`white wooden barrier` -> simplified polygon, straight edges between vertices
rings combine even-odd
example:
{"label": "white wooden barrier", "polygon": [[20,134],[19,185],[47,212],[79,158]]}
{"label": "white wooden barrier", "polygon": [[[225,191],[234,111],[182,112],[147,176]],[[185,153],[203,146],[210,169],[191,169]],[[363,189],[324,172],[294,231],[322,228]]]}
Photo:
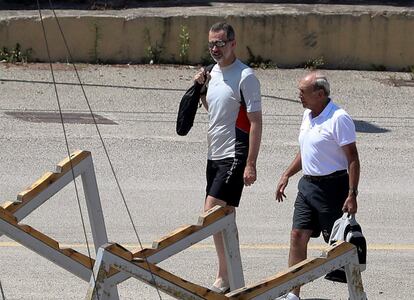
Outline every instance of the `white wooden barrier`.
{"label": "white wooden barrier", "polygon": [[187,281],[160,268],[153,264],[148,262],[141,258],[134,258],[134,254],[116,244],[108,244],[101,247],[98,252],[94,270],[98,277],[97,281],[91,281],[86,298],[87,300],[108,297],[102,299],[110,299],[111,295],[105,292],[105,279],[111,277],[117,270],[157,288],[177,299],[195,299],[222,300],[226,299],[239,300],[269,300],[281,296],[296,287],[310,282],[340,267],[345,267],[348,284],[349,300],[366,300],[366,295],[364,291],[358,261],[357,250],[352,244],[345,242],[340,242],[331,246],[322,253],[321,257],[305,260],[278,274],[253,285],[238,289],[224,295],[219,294],[199,285]]}
{"label": "white wooden barrier", "polygon": [[[76,177],[81,176],[94,244],[95,249],[98,250],[100,246],[108,242],[106,230],[94,169],[92,157],[90,152],[80,150],[75,152],[69,157],[63,160],[57,165],[56,172],[48,172],[28,188],[17,195],[17,201],[13,202],[8,201],[0,206],[0,236],[5,233],[5,235],[49,260],[84,280],[89,281],[91,277],[94,260],[70,248],[60,248],[58,242],[42,233],[27,225],[18,223],[67,185],[73,181]],[[113,299],[118,299],[118,294],[115,286],[112,291]]]}
{"label": "white wooden barrier", "polygon": [[[162,270],[154,265],[186,249],[192,245],[218,232],[222,232],[225,249],[230,288],[232,290],[245,286],[240,254],[238,236],[234,213],[229,208],[217,206],[202,214],[199,218],[197,225],[186,225],[174,231],[168,235],[153,243],[152,248],[143,249],[136,252],[130,252],[116,244],[109,244],[99,249],[94,269],[95,274],[99,274],[97,281],[91,278],[89,288],[86,299],[112,299],[111,294],[109,290],[121,282],[131,277],[134,277],[133,273],[117,268],[111,268],[111,265],[117,263],[117,255],[121,256],[122,260],[129,263],[133,261],[132,268],[136,262],[142,262],[141,266],[151,265],[157,270]],[[193,287],[197,287],[169,273],[169,277],[182,282],[186,282]],[[201,294],[207,291],[213,293],[205,288],[197,286],[198,290],[202,290]],[[143,270],[144,277],[152,274],[147,270]],[[182,290],[179,295],[184,295]],[[163,279],[159,278],[161,284]],[[158,287],[158,280],[156,280]]]}
{"label": "white wooden barrier", "polygon": [[324,251],[320,257],[305,260],[271,277],[257,283],[226,294],[229,299],[252,299],[257,300],[274,299],[285,294],[294,288],[310,282],[334,270],[344,266],[345,267],[348,286],[349,300],[366,300],[366,296],[363,287],[359,265],[357,250],[355,246],[349,243],[341,241],[330,246]]}

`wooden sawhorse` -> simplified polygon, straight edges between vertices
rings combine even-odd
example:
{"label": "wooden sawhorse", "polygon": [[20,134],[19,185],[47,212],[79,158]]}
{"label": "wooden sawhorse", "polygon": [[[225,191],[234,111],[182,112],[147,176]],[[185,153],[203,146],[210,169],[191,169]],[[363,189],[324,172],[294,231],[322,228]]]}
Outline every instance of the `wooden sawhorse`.
{"label": "wooden sawhorse", "polygon": [[[105,224],[97,185],[91,153],[87,151],[76,151],[69,157],[63,160],[58,164],[55,172],[48,172],[44,175],[27,189],[18,194],[17,201],[13,202],[8,201],[0,206],[0,236],[5,233],[5,235],[49,260],[84,280],[89,281],[92,275],[92,269],[94,264],[94,260],[85,255],[70,248],[60,248],[59,243],[55,240],[40,232],[28,225],[20,224],[19,222],[71,182],[77,177],[81,176],[94,244],[95,249],[98,250],[100,246],[108,242]],[[115,286],[111,291],[114,299],[118,299],[118,293]]]}

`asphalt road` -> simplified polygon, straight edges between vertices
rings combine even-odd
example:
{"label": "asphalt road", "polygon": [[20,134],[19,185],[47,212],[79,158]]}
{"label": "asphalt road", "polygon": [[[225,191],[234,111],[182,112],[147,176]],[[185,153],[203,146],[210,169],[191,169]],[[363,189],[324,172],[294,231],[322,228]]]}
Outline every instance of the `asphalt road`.
{"label": "asphalt road", "polygon": [[[146,245],[183,224],[195,223],[202,207],[205,181],[204,174],[206,155],[206,113],[199,110],[194,127],[188,136],[180,137],[175,134],[175,121],[178,104],[185,89],[189,87],[195,70],[187,67],[169,66],[108,66],[80,65],[79,70],[90,103],[95,113],[116,123],[99,125],[103,137],[142,241]],[[414,208],[413,160],[414,144],[414,86],[393,86],[387,82],[391,79],[408,79],[410,75],[401,73],[340,71],[325,71],[330,80],[333,99],[348,111],[355,120],[362,169],[360,187],[358,220],[361,224],[369,245],[367,270],[363,274],[364,285],[369,299],[412,299],[414,276]],[[293,158],[298,148],[297,136],[303,110],[298,101],[296,82],[306,70],[255,70],[262,84],[264,123],[263,141],[258,164],[258,182],[246,189],[237,215],[246,283],[253,283],[284,269],[287,264],[289,235],[298,175],[291,180],[287,190],[287,200],[279,205],[274,198],[275,185],[280,175]],[[57,113],[57,105],[48,65],[11,66],[0,63],[0,201],[14,200],[17,194],[66,156],[65,143],[61,124],[51,121],[41,122],[18,119],[14,114],[25,112]],[[7,299],[84,299],[87,284],[4,236],[0,240],[1,282]],[[128,247],[137,247],[137,242],[94,126],[75,119],[75,123],[65,124],[70,150],[83,149],[92,151],[109,238]],[[73,185],[64,189],[23,221],[64,244],[87,252]],[[162,267],[189,280],[208,286],[214,281],[216,262],[212,239],[207,240],[162,263]],[[87,113],[88,109],[72,69],[67,65],[55,65],[55,72],[62,109],[67,113]],[[347,299],[347,286],[320,279],[303,287],[303,299]],[[159,299],[155,290],[134,280],[129,280],[119,286],[121,299]],[[310,256],[318,256],[324,244],[321,238],[311,241]],[[171,298],[162,294],[163,299]]]}

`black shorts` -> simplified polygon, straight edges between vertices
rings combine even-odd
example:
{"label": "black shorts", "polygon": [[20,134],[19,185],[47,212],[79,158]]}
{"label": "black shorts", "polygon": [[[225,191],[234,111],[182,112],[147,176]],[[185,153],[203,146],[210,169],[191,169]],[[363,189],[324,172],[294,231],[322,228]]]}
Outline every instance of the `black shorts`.
{"label": "black shorts", "polygon": [[348,174],[344,171],[340,171],[337,177],[329,177],[325,179],[315,179],[305,176],[301,178],[298,184],[298,194],[295,203],[292,228],[297,229],[305,229],[312,230],[312,237],[318,237],[321,232],[325,241],[328,242],[334,222],[343,215],[342,208],[345,201],[348,195],[349,187],[349,179]]}
{"label": "black shorts", "polygon": [[207,162],[206,175],[207,179],[206,196],[211,196],[221,200],[227,203],[227,205],[238,207],[244,185],[243,175],[246,163],[246,159],[241,158],[227,158],[219,160],[208,160]]}

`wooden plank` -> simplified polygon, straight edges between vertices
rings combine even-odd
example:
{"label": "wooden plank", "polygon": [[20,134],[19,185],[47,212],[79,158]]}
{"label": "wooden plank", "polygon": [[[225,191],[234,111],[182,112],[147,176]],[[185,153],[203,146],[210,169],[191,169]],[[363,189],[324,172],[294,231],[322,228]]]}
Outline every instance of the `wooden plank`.
{"label": "wooden plank", "polygon": [[7,210],[7,206],[8,207],[14,204],[14,202],[10,201],[6,201],[0,205],[0,207]]}
{"label": "wooden plank", "polygon": [[184,226],[180,227],[173,231],[169,234],[163,237],[162,237],[158,240],[153,242],[152,247],[153,248],[159,250],[168,246],[184,238],[202,228],[202,227],[194,225],[182,225]]}
{"label": "wooden plank", "polygon": [[77,150],[71,154],[69,160],[69,157],[67,157],[58,163],[56,167],[56,173],[64,173],[68,172],[71,168],[71,166],[75,166],[81,162],[83,160],[91,155],[91,152],[82,150]]}
{"label": "wooden plank", "polygon": [[133,258],[145,258],[149,256],[154,254],[164,248],[169,246],[186,237],[196,232],[213,223],[223,217],[231,213],[231,209],[227,207],[216,206],[203,213],[199,218],[197,225],[184,225],[173,231],[169,234],[153,242],[152,248],[148,248],[136,250],[133,250]]}
{"label": "wooden plank", "polygon": [[116,255],[125,259],[126,260],[130,261],[133,259],[133,255],[132,252],[129,251],[120,245],[115,243],[105,247],[106,250]]}
{"label": "wooden plank", "polygon": [[[135,250],[131,251],[132,257],[132,259],[129,259],[129,255],[127,258],[124,259],[131,261],[130,260],[144,259],[145,261],[147,258],[148,257],[156,253],[162,249],[160,248],[161,249],[145,248],[140,250]],[[107,276],[110,277],[120,272],[117,269],[113,270],[111,269]],[[115,253],[114,253],[114,254],[118,255]]]}
{"label": "wooden plank", "polygon": [[247,286],[231,293],[230,299],[236,299],[241,300],[250,299],[259,295],[271,289],[281,285],[297,277],[313,270],[327,262],[329,260],[335,259],[341,255],[354,250],[354,246],[352,244],[344,242],[339,242],[338,244],[331,246],[323,253],[321,257],[311,259],[307,259],[291,267],[286,270],[252,285]]}
{"label": "wooden plank", "polygon": [[50,172],[46,172],[44,175],[30,186],[23,191],[21,192],[17,195],[17,199],[22,202],[29,201],[32,199],[42,191],[49,186],[55,182],[60,176],[57,176],[57,174]]}
{"label": "wooden plank", "polygon": [[[175,230],[168,235],[158,240],[153,242],[152,248],[136,249],[132,251],[134,259],[137,258],[145,259],[155,254],[166,247],[170,246],[184,238],[185,238],[211,224],[217,221],[227,215],[232,213],[230,208],[217,206],[203,213],[199,218],[198,225],[185,225]],[[114,273],[110,274],[114,276]]]}
{"label": "wooden plank", "polygon": [[39,240],[46,244],[55,249],[59,249],[59,243],[55,240],[44,234],[38,231],[32,227],[31,226],[22,224],[23,225],[18,225],[22,230]]}
{"label": "wooden plank", "polygon": [[324,257],[328,259],[332,259],[337,257],[349,251],[351,251],[356,247],[350,243],[348,243],[344,241],[338,241],[324,250],[321,256],[322,257]]}
{"label": "wooden plank", "polygon": [[1,218],[11,224],[16,225],[17,223],[17,219],[13,214],[6,210],[2,207],[0,207],[0,218]]}
{"label": "wooden plank", "polygon": [[[57,166],[57,173],[47,172],[39,179],[30,186],[23,191],[18,194],[17,199],[23,202],[29,201],[55,182],[69,171],[71,166],[69,158],[66,158],[60,162]],[[72,165],[75,166],[81,162],[82,160],[91,155],[90,152],[78,150],[71,155]],[[23,206],[26,203],[22,203]]]}
{"label": "wooden plank", "polygon": [[[223,300],[228,299],[226,296],[212,291],[206,288],[188,281],[173,274],[165,270],[160,268],[153,264],[144,262],[137,262],[133,261],[134,264],[148,271],[150,270],[153,274],[169,282],[174,285],[186,290],[204,299],[211,300]],[[176,298],[178,297],[175,295],[174,290],[169,289],[159,285],[157,285],[158,288],[168,294]],[[154,283],[151,281],[145,281],[150,285],[154,286]]]}
{"label": "wooden plank", "polygon": [[223,217],[232,213],[231,208],[227,207],[224,207],[216,206],[212,208],[205,212],[199,217],[197,225],[200,226],[207,226],[212,223]]}
{"label": "wooden plank", "polygon": [[140,250],[141,249],[134,250],[132,251],[134,259],[135,258],[146,258],[158,252],[161,249],[145,248]]}
{"label": "wooden plank", "polygon": [[69,248],[62,248],[58,250],[60,251],[60,252],[74,260],[88,268],[92,270],[95,260],[73,249]]}
{"label": "wooden plank", "polygon": [[22,204],[22,202],[18,201],[13,201],[15,202],[10,201],[6,201],[0,206],[9,212],[12,213],[16,212],[20,207]]}

